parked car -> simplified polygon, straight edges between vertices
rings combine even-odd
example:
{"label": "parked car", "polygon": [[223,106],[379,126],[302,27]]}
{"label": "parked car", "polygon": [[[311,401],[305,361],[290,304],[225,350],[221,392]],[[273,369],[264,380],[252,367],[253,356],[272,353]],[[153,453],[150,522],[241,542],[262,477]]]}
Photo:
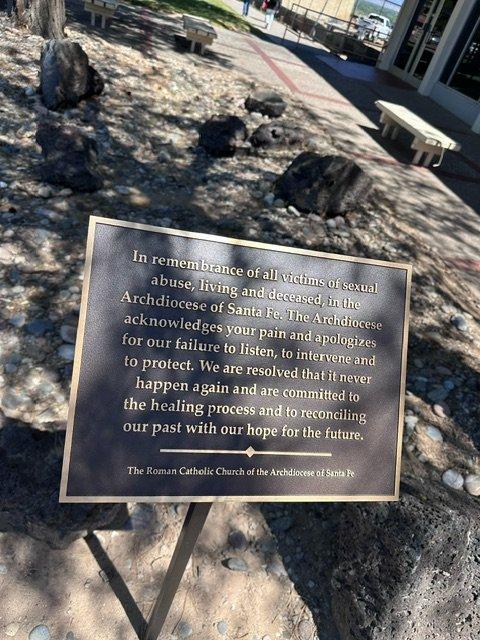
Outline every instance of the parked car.
{"label": "parked car", "polygon": [[360,16],[357,21],[357,38],[360,40],[368,39],[373,41],[377,40],[387,40],[392,32],[392,26],[390,20],[387,18],[378,14],[371,13],[366,16]]}

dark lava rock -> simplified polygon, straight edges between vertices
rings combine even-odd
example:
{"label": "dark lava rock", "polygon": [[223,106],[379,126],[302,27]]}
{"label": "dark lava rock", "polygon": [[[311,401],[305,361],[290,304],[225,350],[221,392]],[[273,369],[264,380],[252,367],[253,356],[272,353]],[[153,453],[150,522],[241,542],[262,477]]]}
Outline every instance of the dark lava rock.
{"label": "dark lava rock", "polygon": [[40,75],[40,90],[44,104],[48,109],[57,110],[62,108],[76,106],[79,101],[99,94],[103,91],[104,83],[100,75],[89,63],[88,57],[80,45],[67,39],[59,40],[52,39],[45,43],[42,50],[40,64],[41,68]]}
{"label": "dark lava rock", "polygon": [[344,507],[339,531],[336,539],[339,546],[338,556],[332,579],[332,610],[342,640],[384,640],[389,637],[398,640],[415,640],[419,638],[469,640],[480,637],[480,610],[478,606],[480,578],[480,530],[479,503],[466,494],[448,489],[430,479],[424,481],[412,475],[401,484],[401,501],[393,503],[352,504]]}
{"label": "dark lava rock", "polygon": [[248,541],[242,531],[238,530],[234,530],[229,533],[228,538],[228,542],[231,548],[241,551],[245,551],[248,545]]}
{"label": "dark lava rock", "polygon": [[21,533],[45,542],[53,548],[61,549],[65,548],[76,539],[83,537],[89,532],[109,525],[120,518],[125,511],[124,505],[98,504],[62,504],[58,502],[65,435],[61,432],[40,431],[9,420],[0,431],[0,530]]}
{"label": "dark lava rock", "polygon": [[270,117],[280,117],[284,112],[287,106],[287,104],[280,95],[270,90],[256,90],[253,94],[249,95],[245,102],[245,108],[250,112],[257,112]]}
{"label": "dark lava rock", "polygon": [[369,198],[373,184],[371,178],[353,161],[341,156],[324,156],[311,152],[304,152],[297,156],[276,183],[275,195],[305,213],[314,213],[333,217],[357,208]]}
{"label": "dark lava rock", "polygon": [[285,516],[281,516],[272,520],[270,523],[270,527],[272,531],[276,534],[281,534],[286,532],[293,527],[293,518],[287,515]]}
{"label": "dark lava rock", "polygon": [[239,118],[235,116],[214,115],[200,127],[199,134],[199,144],[211,155],[217,157],[232,157],[236,152],[239,147],[243,145],[247,137],[247,130],[243,121]]}
{"label": "dark lava rock", "polygon": [[102,187],[103,181],[97,169],[97,145],[94,139],[86,135],[79,129],[73,126],[65,126],[47,121],[39,123],[37,130],[36,140],[42,149],[42,154],[45,160],[40,169],[42,180],[51,184],[64,186],[80,192],[92,192]]}
{"label": "dark lava rock", "polygon": [[293,125],[275,123],[261,124],[251,135],[250,140],[253,147],[260,148],[266,148],[279,145],[289,146],[304,143],[306,138],[305,131],[300,128]]}

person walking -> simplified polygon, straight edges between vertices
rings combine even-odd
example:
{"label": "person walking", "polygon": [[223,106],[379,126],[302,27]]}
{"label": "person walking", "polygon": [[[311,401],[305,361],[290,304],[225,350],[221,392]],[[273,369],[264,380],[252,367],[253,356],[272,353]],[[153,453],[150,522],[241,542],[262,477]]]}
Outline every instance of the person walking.
{"label": "person walking", "polygon": [[248,16],[249,9],[251,0],[243,0],[243,4],[242,15],[244,16]]}
{"label": "person walking", "polygon": [[265,23],[265,28],[269,31],[272,25],[277,11],[279,6],[279,0],[267,0],[266,4]]}

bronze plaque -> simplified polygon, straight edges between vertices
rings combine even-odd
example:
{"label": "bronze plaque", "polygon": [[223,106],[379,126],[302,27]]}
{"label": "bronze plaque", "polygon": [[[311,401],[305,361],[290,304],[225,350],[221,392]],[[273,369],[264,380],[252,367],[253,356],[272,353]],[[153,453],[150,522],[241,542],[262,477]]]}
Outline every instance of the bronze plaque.
{"label": "bronze plaque", "polygon": [[246,501],[291,501],[392,500],[398,499],[401,452],[411,266],[311,251],[91,217],[80,319],[76,348],[60,500],[64,502],[187,501],[241,500]]}

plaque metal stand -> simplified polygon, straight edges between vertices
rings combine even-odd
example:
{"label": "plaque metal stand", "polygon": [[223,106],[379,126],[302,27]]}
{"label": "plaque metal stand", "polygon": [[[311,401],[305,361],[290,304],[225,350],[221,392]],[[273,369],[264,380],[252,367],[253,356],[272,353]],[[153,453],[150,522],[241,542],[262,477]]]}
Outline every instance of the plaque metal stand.
{"label": "plaque metal stand", "polygon": [[157,640],[162,629],[171,605],[193,550],[198,537],[202,530],[212,505],[208,503],[190,503],[176,546],[163,582],[161,591],[154,605],[142,640]]}

